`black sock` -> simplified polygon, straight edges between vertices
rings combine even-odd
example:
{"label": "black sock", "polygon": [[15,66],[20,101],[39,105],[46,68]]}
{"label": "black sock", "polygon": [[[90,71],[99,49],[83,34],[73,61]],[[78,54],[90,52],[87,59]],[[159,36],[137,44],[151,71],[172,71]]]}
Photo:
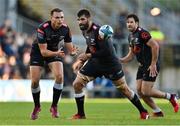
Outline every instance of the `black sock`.
{"label": "black sock", "polygon": [[52,106],[58,107],[57,106],[58,102],[61,94],[62,93],[62,89],[58,90],[60,89],[53,88],[53,99]]}
{"label": "black sock", "polygon": [[75,98],[78,111],[78,114],[84,116],[85,115],[84,110],[84,96],[80,97],[76,98],[78,97]]}
{"label": "black sock", "polygon": [[33,98],[35,107],[40,107],[40,91],[36,93],[32,93]]}
{"label": "black sock", "polygon": [[133,99],[131,100],[130,100],[135,106],[139,111],[140,113],[143,112],[147,112],[147,111],[143,106],[140,101],[137,95],[135,94]]}

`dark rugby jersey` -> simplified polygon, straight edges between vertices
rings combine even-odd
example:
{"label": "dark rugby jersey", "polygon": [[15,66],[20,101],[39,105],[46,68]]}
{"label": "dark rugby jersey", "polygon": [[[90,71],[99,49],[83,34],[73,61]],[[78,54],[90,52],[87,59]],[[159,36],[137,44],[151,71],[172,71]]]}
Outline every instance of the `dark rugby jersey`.
{"label": "dark rugby jersey", "polygon": [[151,47],[150,47],[146,44],[151,38],[151,37],[150,33],[142,28],[138,27],[135,32],[134,32],[128,36],[129,46],[133,48],[133,52],[136,56],[138,62],[142,64],[140,65],[149,66],[151,64],[152,56]]}
{"label": "dark rugby jersey", "polygon": [[102,63],[105,64],[110,64],[114,61],[118,61],[118,58],[116,57],[112,43],[110,39],[108,40],[103,40],[98,37],[99,35],[98,31],[99,31],[100,26],[93,23],[91,27],[88,31],[83,31],[82,33],[84,37],[86,40],[87,47],[86,52],[86,53],[90,53],[92,54],[92,58],[96,59]]}
{"label": "dark rugby jersey", "polygon": [[[69,27],[65,24],[62,25],[59,29],[55,30],[51,27],[51,23],[51,22],[49,21],[45,22],[41,24],[40,25],[37,30],[37,38],[34,42],[32,46],[32,50],[35,50],[33,49],[40,51],[39,48],[38,43],[44,44],[42,43],[47,43],[47,49],[53,51],[58,51],[58,49],[61,48],[57,46],[59,45],[63,46],[63,44],[64,42],[68,43],[66,42],[71,42],[72,40],[72,39]],[[62,41],[63,39],[64,41]]]}

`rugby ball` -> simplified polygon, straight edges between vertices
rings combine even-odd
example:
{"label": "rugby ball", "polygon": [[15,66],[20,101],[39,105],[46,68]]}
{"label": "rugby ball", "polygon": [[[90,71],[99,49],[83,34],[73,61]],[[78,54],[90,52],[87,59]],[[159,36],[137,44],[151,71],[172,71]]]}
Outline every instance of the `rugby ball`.
{"label": "rugby ball", "polygon": [[113,35],[113,28],[109,25],[105,25],[101,26],[99,30],[99,34],[102,39],[107,39],[112,37]]}

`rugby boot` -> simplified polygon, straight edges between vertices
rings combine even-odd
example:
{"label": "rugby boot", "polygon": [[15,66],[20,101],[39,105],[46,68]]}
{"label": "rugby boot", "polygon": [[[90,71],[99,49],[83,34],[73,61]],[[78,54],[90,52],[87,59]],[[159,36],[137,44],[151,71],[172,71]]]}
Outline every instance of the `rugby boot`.
{"label": "rugby boot", "polygon": [[162,111],[158,112],[154,112],[152,116],[155,117],[164,117],[164,115]]}
{"label": "rugby boot", "polygon": [[84,115],[77,114],[73,115],[71,119],[86,119],[86,116]]}
{"label": "rugby boot", "polygon": [[177,99],[177,95],[175,94],[171,94],[170,100],[169,100],[172,105],[174,109],[174,112],[177,113],[179,109],[179,104]]}
{"label": "rugby boot", "polygon": [[53,118],[58,118],[59,116],[59,114],[56,106],[51,106],[50,111]]}
{"label": "rugby boot", "polygon": [[150,116],[149,116],[148,112],[144,111],[145,112],[141,112],[140,115],[140,119],[144,119],[145,120],[149,119]]}
{"label": "rugby boot", "polygon": [[32,110],[34,111],[31,113],[31,118],[32,120],[36,120],[38,117],[39,113],[41,110],[41,108],[40,107],[36,107]]}

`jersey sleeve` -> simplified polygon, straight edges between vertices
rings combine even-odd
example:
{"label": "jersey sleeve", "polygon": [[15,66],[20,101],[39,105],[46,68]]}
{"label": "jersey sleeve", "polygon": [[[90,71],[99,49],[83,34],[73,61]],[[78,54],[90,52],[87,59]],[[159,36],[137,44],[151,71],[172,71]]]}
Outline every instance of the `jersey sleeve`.
{"label": "jersey sleeve", "polygon": [[46,41],[45,37],[46,37],[44,28],[41,26],[39,28],[38,26],[37,33],[37,37],[38,43],[42,44],[46,43]]}
{"label": "jersey sleeve", "polygon": [[151,36],[149,32],[144,30],[140,33],[140,37],[143,42],[147,43],[151,38]]}
{"label": "jersey sleeve", "polygon": [[72,42],[72,37],[71,32],[68,26],[67,29],[67,34],[65,35],[64,42],[69,43],[67,42]]}

